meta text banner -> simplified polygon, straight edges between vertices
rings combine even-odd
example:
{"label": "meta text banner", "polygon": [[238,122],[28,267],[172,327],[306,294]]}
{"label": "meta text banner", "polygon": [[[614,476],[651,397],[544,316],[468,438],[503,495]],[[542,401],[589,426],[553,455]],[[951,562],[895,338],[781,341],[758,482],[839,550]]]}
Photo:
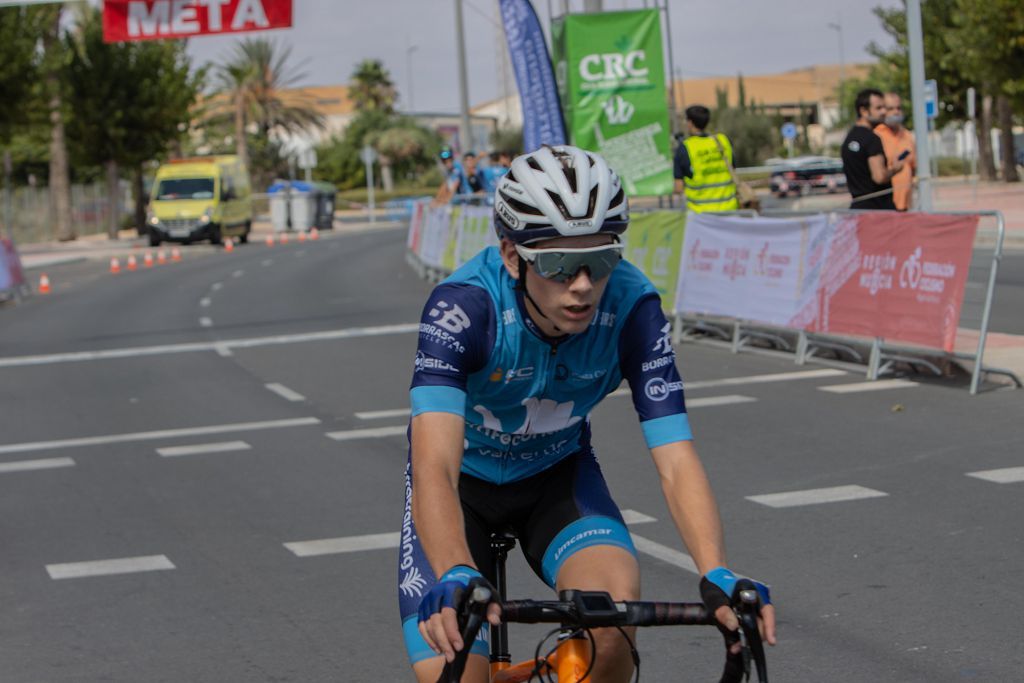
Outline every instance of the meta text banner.
{"label": "meta text banner", "polygon": [[292,0],[103,0],[104,38],[105,42],[117,42],[190,37],[200,35],[213,35],[284,28],[292,26]]}

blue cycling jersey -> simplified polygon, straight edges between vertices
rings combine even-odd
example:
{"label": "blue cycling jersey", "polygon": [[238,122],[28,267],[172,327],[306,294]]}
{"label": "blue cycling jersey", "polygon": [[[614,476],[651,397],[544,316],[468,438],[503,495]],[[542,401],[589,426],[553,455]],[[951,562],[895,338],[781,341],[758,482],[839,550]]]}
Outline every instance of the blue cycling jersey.
{"label": "blue cycling jersey", "polygon": [[676,368],[668,324],[653,285],[638,269],[623,260],[612,273],[592,323],[585,332],[556,339],[545,337],[530,320],[521,293],[504,267],[497,247],[488,247],[435,288],[423,310],[410,397],[413,416],[426,412],[448,412],[465,417],[466,429],[462,472],[498,484],[519,480],[538,473],[585,446],[589,439],[589,412],[626,378],[648,447],[692,438],[685,408],[682,382]]}

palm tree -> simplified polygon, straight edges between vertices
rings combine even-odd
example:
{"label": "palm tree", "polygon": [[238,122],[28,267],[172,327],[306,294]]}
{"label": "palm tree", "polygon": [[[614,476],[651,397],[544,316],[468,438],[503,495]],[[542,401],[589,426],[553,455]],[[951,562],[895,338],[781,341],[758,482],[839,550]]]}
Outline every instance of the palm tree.
{"label": "palm tree", "polygon": [[397,97],[395,86],[388,71],[380,60],[366,59],[358,64],[351,77],[351,83],[349,87],[349,97],[354,103],[359,111],[375,110],[391,115],[394,111],[394,107]]}
{"label": "palm tree", "polygon": [[215,78],[218,84],[211,102],[207,121],[231,119],[233,123],[237,154],[246,163],[249,157],[246,136],[250,124],[255,124],[261,136],[269,136],[272,131],[298,133],[312,129],[322,130],[325,126],[324,117],[316,110],[313,102],[299,93],[285,92],[306,75],[292,69],[287,63],[291,55],[291,47],[280,47],[273,41],[262,38],[248,38],[237,43],[230,60],[215,67]]}

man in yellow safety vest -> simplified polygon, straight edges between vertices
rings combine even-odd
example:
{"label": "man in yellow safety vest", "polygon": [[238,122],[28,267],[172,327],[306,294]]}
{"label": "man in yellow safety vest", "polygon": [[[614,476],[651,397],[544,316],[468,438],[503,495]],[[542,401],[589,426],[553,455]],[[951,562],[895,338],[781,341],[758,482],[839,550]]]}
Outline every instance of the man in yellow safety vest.
{"label": "man in yellow safety vest", "polygon": [[688,210],[695,212],[712,212],[733,211],[739,209],[736,192],[736,187],[729,170],[732,165],[732,144],[724,134],[709,135],[705,130],[710,119],[709,108],[699,105],[687,107],[685,114],[689,136],[682,140],[676,151],[674,161],[675,190],[682,193],[685,186],[685,197]]}

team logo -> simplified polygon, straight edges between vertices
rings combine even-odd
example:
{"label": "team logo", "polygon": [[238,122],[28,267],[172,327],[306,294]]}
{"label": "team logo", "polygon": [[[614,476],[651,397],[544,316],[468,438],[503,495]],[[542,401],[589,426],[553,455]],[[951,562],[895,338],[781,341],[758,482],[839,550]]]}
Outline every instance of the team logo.
{"label": "team logo", "polygon": [[399,587],[402,593],[408,597],[414,597],[412,596],[422,597],[423,590],[426,586],[426,580],[423,576],[418,567],[413,566],[403,574]]}
{"label": "team logo", "polygon": [[922,276],[922,265],[921,261],[922,251],[921,247],[917,247],[902,265],[899,276],[899,283],[901,288],[917,289]]}
{"label": "team logo", "polygon": [[436,324],[453,334],[458,334],[471,326],[471,322],[467,314],[456,304],[449,304],[443,300],[436,303],[436,307],[431,309],[428,314],[430,317],[436,319]]}
{"label": "team logo", "polygon": [[499,201],[496,205],[496,211],[500,217],[510,229],[518,229],[520,225],[519,219],[508,207],[505,203]]}
{"label": "team logo", "polygon": [[854,140],[849,143],[848,148],[851,151],[856,153],[860,151],[861,147],[858,141]]}
{"label": "team logo", "polygon": [[682,382],[667,382],[658,376],[649,380],[645,386],[644,393],[650,400],[658,402],[666,400],[671,392],[682,390]]}
{"label": "team logo", "polygon": [[655,344],[652,350],[661,354],[662,355],[666,355],[672,352],[671,339],[671,323],[667,321],[660,331],[662,335]]}
{"label": "team logo", "polygon": [[636,107],[620,95],[616,95],[615,97],[606,101],[603,107],[607,120],[614,125],[627,124],[632,118]]}

